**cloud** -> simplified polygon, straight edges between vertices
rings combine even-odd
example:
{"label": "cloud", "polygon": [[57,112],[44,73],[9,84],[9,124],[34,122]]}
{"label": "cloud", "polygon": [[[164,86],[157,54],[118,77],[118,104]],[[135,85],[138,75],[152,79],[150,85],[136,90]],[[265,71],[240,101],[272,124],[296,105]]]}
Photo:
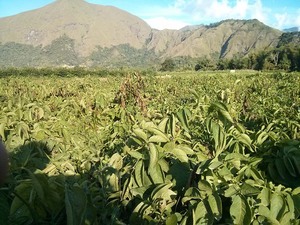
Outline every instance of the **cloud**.
{"label": "cloud", "polygon": [[298,27],[299,30],[300,26],[300,9],[298,9],[295,15],[291,15],[284,10],[284,12],[280,13],[276,13],[274,17],[275,17],[275,21],[273,25],[275,27],[279,29],[295,27]]}
{"label": "cloud", "polygon": [[245,19],[256,18],[264,22],[266,19],[264,11],[261,0],[256,0],[252,1],[248,0],[210,0],[212,1],[203,0],[185,1],[185,4],[182,3],[183,0],[178,0],[181,4],[181,6],[184,6],[183,11],[187,14],[192,15],[194,19],[198,20],[202,19],[214,21],[226,19]]}
{"label": "cloud", "polygon": [[298,31],[300,31],[300,9],[298,9],[298,11],[297,15],[298,15],[296,19],[296,26],[298,27]]}
{"label": "cloud", "polygon": [[169,19],[164,17],[156,17],[154,18],[146,19],[145,21],[153,28],[160,30],[166,29],[180,29],[190,24],[184,22],[180,20],[173,19]]}
{"label": "cloud", "polygon": [[288,21],[288,17],[287,13],[283,13],[285,14],[275,14],[276,22],[275,26],[279,29],[281,29],[285,27],[285,25],[289,23]]}
{"label": "cloud", "polygon": [[174,0],[172,3],[165,7],[159,6],[152,6],[150,11],[149,9],[140,15],[148,22],[150,26],[159,29],[169,28],[170,29],[177,29],[187,25],[193,25],[208,24],[227,19],[256,19],[270,26],[280,29],[295,26],[300,27],[300,10],[294,9],[293,15],[288,14],[291,12],[284,9],[280,9],[276,11],[273,10],[264,6],[261,0]]}
{"label": "cloud", "polygon": [[175,0],[174,3],[164,8],[158,6],[153,8],[144,13],[143,15],[145,19],[150,25],[162,28],[164,24],[168,28],[182,27],[183,25],[207,24],[220,21],[226,19],[247,19],[256,18],[263,22],[267,22],[267,18],[265,15],[265,11],[262,5],[261,0],[209,0]]}

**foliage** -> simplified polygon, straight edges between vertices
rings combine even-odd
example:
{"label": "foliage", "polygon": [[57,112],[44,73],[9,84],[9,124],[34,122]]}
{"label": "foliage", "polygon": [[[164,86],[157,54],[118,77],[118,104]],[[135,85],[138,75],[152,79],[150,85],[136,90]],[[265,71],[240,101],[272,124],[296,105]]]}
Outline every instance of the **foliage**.
{"label": "foliage", "polygon": [[300,50],[298,40],[293,42],[291,41],[286,44],[284,40],[298,37],[296,32],[292,37],[283,35],[283,39],[276,48],[271,48],[264,50],[257,51],[257,52],[244,55],[239,54],[235,55],[231,58],[226,58],[220,57],[220,59],[214,60],[206,57],[198,59],[198,62],[195,63],[195,71],[202,70],[212,70],[219,69],[217,70],[238,69],[243,69],[266,70],[273,70],[296,71],[300,71]]}
{"label": "foliage", "polygon": [[168,58],[166,59],[165,59],[163,63],[161,65],[160,71],[173,71],[175,68],[175,62],[172,60],[174,59]]}
{"label": "foliage", "polygon": [[[2,75],[0,81],[1,92],[0,133],[9,151],[11,164],[9,177],[0,191],[0,224],[172,224],[299,224],[300,191],[299,187],[300,115],[300,78],[299,73],[255,73],[231,74],[218,72],[201,74],[172,73],[170,77],[156,76],[141,76],[137,73],[121,76],[109,76],[104,79],[98,76],[12,76]],[[148,103],[141,111],[140,100]]]}
{"label": "foliage", "polygon": [[157,58],[154,52],[150,50],[144,48],[140,49],[136,49],[128,44],[122,44],[108,48],[109,47],[105,47],[105,48],[98,46],[96,50],[92,52],[88,58],[91,62],[91,67],[99,67],[99,66],[111,68],[122,67],[135,67],[137,68],[150,67],[157,63]]}

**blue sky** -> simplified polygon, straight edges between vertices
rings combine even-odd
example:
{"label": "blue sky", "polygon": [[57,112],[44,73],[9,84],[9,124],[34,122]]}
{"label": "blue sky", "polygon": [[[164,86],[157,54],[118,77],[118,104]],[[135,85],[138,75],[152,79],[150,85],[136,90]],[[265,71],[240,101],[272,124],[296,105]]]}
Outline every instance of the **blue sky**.
{"label": "blue sky", "polygon": [[[104,5],[112,5],[127,11],[145,20],[151,27],[159,29],[169,28],[170,29],[179,29],[184,26],[191,25],[209,24],[215,22],[226,19],[257,19],[270,26],[280,29],[295,27],[300,27],[300,0],[151,0],[147,1],[137,0],[86,0],[87,2]],[[53,2],[55,0],[0,0],[0,17],[8,16],[29,10],[38,8]]]}

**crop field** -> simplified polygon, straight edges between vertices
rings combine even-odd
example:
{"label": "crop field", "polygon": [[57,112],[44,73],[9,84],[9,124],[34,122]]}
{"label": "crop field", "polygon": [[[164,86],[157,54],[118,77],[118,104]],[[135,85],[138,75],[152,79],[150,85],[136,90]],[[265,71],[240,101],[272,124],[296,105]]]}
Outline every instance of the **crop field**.
{"label": "crop field", "polygon": [[235,73],[223,72],[179,72],[150,74],[129,72],[124,75],[98,76],[94,74],[82,76],[34,76],[0,75],[0,134],[9,153],[10,161],[9,175],[0,189],[0,224],[26,225],[33,224],[79,224],[131,225],[156,224],[163,225],[236,224],[240,225],[257,224],[281,225],[300,224],[300,73],[241,71]]}

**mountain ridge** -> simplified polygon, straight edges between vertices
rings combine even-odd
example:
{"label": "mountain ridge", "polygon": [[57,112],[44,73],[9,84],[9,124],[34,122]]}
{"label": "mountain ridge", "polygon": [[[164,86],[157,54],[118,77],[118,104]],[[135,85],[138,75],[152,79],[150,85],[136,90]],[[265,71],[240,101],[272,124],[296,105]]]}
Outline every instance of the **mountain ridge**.
{"label": "mountain ridge", "polygon": [[[33,53],[38,55],[33,57],[43,65],[51,65],[61,63],[89,66],[100,65],[105,61],[109,64],[109,59],[116,64],[121,61],[130,67],[131,56],[142,63],[151,62],[158,62],[166,58],[181,57],[190,57],[195,58],[205,56],[211,58],[230,58],[237,54],[243,56],[260,49],[276,46],[283,32],[267,26],[257,20],[225,20],[209,25],[188,26],[179,30],[160,30],[152,29],[146,22],[134,15],[115,7],[88,3],[83,0],[58,0],[41,8],[29,11],[13,16],[0,18],[0,32],[6,35],[0,35],[0,51],[12,57],[4,60],[0,58],[0,65],[4,65],[9,61],[13,61],[15,56],[18,62],[22,59],[14,53],[16,48],[23,49],[24,58],[31,58]],[[62,58],[62,53],[67,56],[59,62],[56,58]],[[68,53],[72,60],[67,59]],[[40,65],[36,61],[34,65]],[[50,54],[53,59],[50,61]]]}

